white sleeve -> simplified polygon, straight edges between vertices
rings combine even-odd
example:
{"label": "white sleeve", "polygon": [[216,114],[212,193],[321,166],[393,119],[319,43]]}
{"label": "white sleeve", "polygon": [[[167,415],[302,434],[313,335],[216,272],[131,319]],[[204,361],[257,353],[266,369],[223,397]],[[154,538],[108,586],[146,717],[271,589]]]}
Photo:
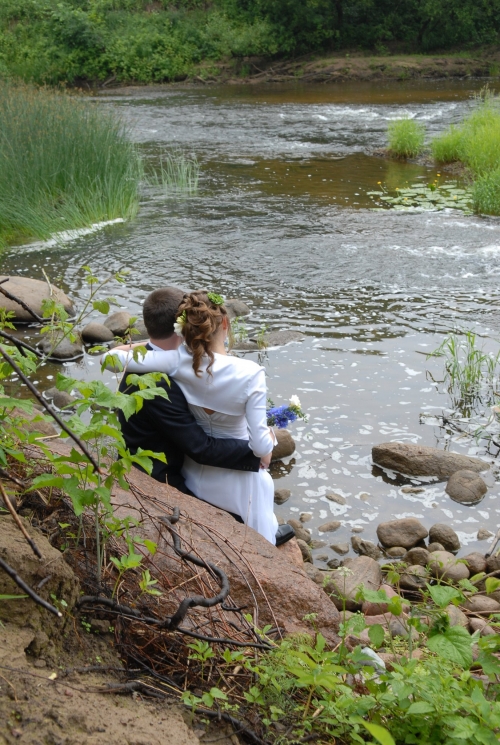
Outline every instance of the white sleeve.
{"label": "white sleeve", "polygon": [[[118,357],[121,362],[128,373],[143,373],[160,372],[172,375],[177,369],[179,362],[179,354],[177,350],[161,351],[147,351],[144,357],[138,355],[137,360],[134,360],[132,352],[123,350],[112,350],[104,355],[103,360],[106,361],[106,358],[110,358],[114,355]],[[111,358],[108,366],[112,367]]]}
{"label": "white sleeve", "polygon": [[267,422],[266,414],[267,394],[265,376],[265,371],[261,368],[257,374],[253,377],[248,390],[248,396],[245,407],[246,418],[248,426],[249,440],[250,447],[256,457],[263,457],[273,450],[274,438],[271,434]]}

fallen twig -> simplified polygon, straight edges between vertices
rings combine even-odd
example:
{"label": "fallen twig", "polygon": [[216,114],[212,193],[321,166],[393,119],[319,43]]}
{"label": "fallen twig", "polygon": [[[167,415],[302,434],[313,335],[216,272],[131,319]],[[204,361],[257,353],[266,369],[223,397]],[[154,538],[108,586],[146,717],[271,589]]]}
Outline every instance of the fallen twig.
{"label": "fallen twig", "polygon": [[0,558],[0,568],[4,570],[23,591],[36,603],[58,617],[62,617],[62,613],[49,603],[35,593],[17,573],[13,568]]}
{"label": "fallen twig", "polygon": [[13,519],[36,556],[41,559],[43,558],[41,553],[35,542],[30,536],[11,503],[9,498],[5,490],[2,482],[0,480],[0,493],[2,494],[3,500],[7,509],[10,513]]}

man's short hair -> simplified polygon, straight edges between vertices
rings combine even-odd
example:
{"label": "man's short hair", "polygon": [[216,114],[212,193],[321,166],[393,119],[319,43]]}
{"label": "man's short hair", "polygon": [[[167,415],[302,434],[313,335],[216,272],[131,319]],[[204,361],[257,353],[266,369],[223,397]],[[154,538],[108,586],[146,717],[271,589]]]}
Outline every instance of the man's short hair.
{"label": "man's short hair", "polygon": [[154,291],[145,299],[143,307],[143,315],[144,323],[150,338],[157,339],[165,339],[171,337],[174,332],[174,325],[176,318],[179,305],[183,298],[184,292],[180,289],[172,286],[168,286]]}

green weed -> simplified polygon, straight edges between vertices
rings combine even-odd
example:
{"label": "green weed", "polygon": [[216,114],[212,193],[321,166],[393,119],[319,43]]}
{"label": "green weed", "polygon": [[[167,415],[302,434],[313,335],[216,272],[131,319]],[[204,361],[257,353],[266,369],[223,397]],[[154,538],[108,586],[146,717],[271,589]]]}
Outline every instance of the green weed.
{"label": "green weed", "polygon": [[479,177],[475,182],[472,188],[472,194],[474,210],[479,213],[485,214],[496,215],[500,214],[500,166],[494,170],[487,173]]}
{"label": "green weed", "polygon": [[121,122],[92,104],[65,95],[0,82],[0,244],[30,238],[46,239],[53,233],[118,218],[132,218],[138,209],[138,188],[141,175],[141,161]]}
{"label": "green weed", "polygon": [[191,195],[197,192],[200,173],[200,166],[195,156],[189,156],[179,151],[168,154],[160,159],[159,168],[154,170],[148,177],[148,184],[161,187],[167,194],[171,193]]}
{"label": "green weed", "polygon": [[388,128],[388,132],[389,148],[392,154],[402,158],[415,157],[422,151],[424,145],[425,135],[425,129],[422,124],[406,117],[389,123]]}
{"label": "green weed", "polygon": [[460,160],[462,137],[462,131],[452,125],[444,134],[432,141],[431,148],[433,156],[438,163],[445,164]]}

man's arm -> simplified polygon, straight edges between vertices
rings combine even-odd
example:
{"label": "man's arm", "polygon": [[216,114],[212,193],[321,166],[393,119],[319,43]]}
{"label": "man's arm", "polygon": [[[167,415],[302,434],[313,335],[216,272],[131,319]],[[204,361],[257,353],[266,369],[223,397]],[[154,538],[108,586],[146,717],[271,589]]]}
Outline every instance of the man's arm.
{"label": "man's arm", "polygon": [[176,443],[177,447],[199,464],[244,471],[258,471],[260,466],[260,459],[251,451],[247,440],[214,438],[206,434],[203,429],[199,426],[189,408],[182,392],[174,380],[170,380],[171,385],[165,387],[169,396],[169,400],[159,397],[147,402],[151,417],[155,420],[156,430],[164,433],[167,438]]}

